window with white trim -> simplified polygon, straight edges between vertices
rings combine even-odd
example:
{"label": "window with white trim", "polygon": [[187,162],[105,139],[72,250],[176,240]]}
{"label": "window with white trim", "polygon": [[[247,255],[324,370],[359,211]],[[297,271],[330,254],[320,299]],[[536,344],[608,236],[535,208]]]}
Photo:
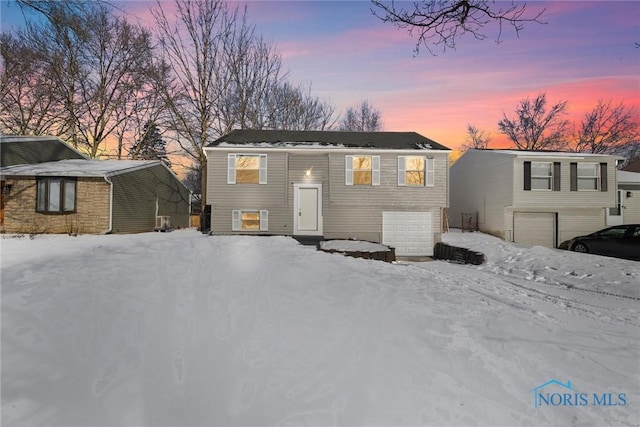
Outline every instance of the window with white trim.
{"label": "window with white trim", "polygon": [[268,210],[232,210],[232,231],[268,231]]}
{"label": "window with white trim", "polygon": [[267,154],[238,154],[228,153],[228,184],[267,184]]}
{"label": "window with white trim", "polygon": [[599,178],[598,171],[600,165],[597,163],[577,163],[577,187],[578,191],[585,190],[598,190],[598,184]]}
{"label": "window with white trim", "polygon": [[550,162],[531,162],[531,190],[552,190],[553,181],[553,164]]}
{"label": "window with white trim", "polygon": [[398,156],[398,186],[428,186],[430,187],[434,185],[434,160],[432,157],[418,156]]}
{"label": "window with white trim", "polygon": [[345,185],[371,185],[375,186],[380,185],[380,156],[353,156],[349,155],[345,157]]}
{"label": "window with white trim", "polygon": [[48,178],[37,178],[36,205],[36,211],[42,213],[73,213],[76,209],[76,180],[68,178]]}

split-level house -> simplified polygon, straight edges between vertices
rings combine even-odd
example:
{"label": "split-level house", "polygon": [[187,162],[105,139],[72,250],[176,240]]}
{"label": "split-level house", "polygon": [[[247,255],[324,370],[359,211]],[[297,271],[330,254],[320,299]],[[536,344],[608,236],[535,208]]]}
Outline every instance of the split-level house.
{"label": "split-level house", "polygon": [[443,211],[448,205],[448,148],[414,132],[358,132],[310,131],[235,130],[206,146],[207,162],[207,200],[211,207],[211,226],[213,234],[259,234],[301,236],[317,236],[329,239],[351,238],[383,243],[393,247],[400,256],[432,256],[434,243],[441,240]]}
{"label": "split-level house", "polygon": [[608,209],[616,207],[616,164],[621,158],[609,155],[557,152],[501,150],[478,150],[472,149],[463,154],[451,167],[451,206],[449,212],[449,224],[454,227],[462,227],[463,213],[475,216],[479,230],[498,236],[506,240],[526,244],[556,247],[560,243],[573,237],[590,233],[606,227]]}

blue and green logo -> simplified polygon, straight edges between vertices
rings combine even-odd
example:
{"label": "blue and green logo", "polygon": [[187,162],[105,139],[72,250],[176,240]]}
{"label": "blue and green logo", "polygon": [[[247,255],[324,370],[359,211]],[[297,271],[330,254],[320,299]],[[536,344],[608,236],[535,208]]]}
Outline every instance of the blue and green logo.
{"label": "blue and green logo", "polygon": [[570,406],[580,407],[585,406],[606,406],[610,407],[621,406],[625,406],[627,402],[626,394],[618,392],[593,393],[581,392],[575,389],[570,380],[564,383],[556,379],[552,379],[531,389],[529,392],[534,394],[534,408],[547,407]]}

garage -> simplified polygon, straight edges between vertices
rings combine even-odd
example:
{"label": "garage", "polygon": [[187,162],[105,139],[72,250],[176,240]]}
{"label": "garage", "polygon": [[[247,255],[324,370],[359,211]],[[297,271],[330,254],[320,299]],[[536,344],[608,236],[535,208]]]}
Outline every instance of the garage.
{"label": "garage", "polygon": [[552,248],[556,246],[555,242],[556,228],[556,213],[526,212],[514,212],[513,216],[514,226],[514,242],[532,245],[542,246]]}
{"label": "garage", "polygon": [[433,216],[431,212],[383,212],[383,224],[382,243],[395,249],[397,256],[432,256],[434,243],[433,238]]}

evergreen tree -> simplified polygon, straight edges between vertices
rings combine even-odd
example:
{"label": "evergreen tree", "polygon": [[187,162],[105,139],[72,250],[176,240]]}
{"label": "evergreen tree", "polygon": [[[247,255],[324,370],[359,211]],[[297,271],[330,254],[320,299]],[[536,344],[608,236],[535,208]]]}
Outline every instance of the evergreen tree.
{"label": "evergreen tree", "polygon": [[148,121],[144,126],[140,137],[131,148],[130,154],[133,159],[150,160],[163,160],[170,168],[171,164],[167,156],[166,145],[158,128],[154,122]]}

